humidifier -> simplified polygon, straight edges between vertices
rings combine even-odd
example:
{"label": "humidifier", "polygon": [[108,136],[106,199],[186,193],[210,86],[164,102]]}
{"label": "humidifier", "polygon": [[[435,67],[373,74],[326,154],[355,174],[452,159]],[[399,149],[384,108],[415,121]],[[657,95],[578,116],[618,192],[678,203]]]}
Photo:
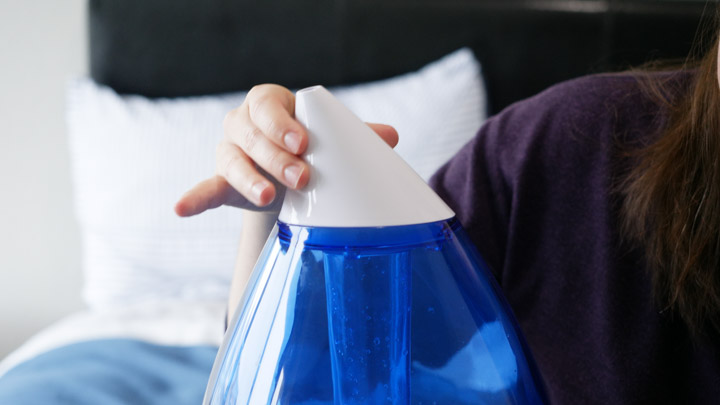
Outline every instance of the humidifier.
{"label": "humidifier", "polygon": [[217,356],[206,394],[204,404],[453,404],[545,404],[541,381],[517,324],[494,279],[472,246],[451,210],[399,156],[323,87],[317,86],[297,92],[295,116],[308,129],[309,145],[303,157],[311,167],[310,183],[301,190],[287,190],[279,218],[265,246]]}

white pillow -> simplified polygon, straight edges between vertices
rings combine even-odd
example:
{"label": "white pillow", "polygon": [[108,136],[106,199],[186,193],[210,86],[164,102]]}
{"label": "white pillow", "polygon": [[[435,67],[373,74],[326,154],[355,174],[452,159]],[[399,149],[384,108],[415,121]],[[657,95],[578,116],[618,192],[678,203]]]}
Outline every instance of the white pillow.
{"label": "white pillow", "polygon": [[[242,103],[245,93],[170,99],[152,99],[131,95],[122,96],[88,79],[79,79],[70,84],[67,111],[74,179],[76,212],[83,237],[85,283],[84,298],[92,309],[114,308],[157,300],[206,301],[226,300],[241,222],[241,210],[223,207],[196,217],[182,219],[175,216],[172,205],[185,190],[213,173],[215,147],[222,136],[222,121],[226,112]],[[417,71],[386,80],[330,90],[363,120],[394,125],[401,136],[397,151],[425,180],[472,137],[485,118],[486,100],[479,64],[469,49],[461,49]]]}

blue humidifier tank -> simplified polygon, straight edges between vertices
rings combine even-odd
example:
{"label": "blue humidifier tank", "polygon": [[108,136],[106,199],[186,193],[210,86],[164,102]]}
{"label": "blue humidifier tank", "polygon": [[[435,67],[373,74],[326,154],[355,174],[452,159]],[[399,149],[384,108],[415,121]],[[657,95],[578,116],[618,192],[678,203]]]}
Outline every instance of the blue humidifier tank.
{"label": "blue humidifier tank", "polygon": [[510,309],[493,278],[448,207],[403,160],[370,129],[322,87],[316,86],[297,92],[295,117],[307,127],[310,141],[304,157],[312,168],[310,184],[301,191],[288,190],[276,225],[265,246],[214,364],[204,404],[364,405],[369,404],[546,404],[541,380]]}

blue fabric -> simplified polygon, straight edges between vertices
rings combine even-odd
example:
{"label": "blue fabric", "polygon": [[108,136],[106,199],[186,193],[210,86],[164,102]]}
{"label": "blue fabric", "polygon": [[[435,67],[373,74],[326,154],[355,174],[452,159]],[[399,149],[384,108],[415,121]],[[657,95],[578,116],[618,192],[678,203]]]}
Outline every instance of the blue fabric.
{"label": "blue fabric", "polygon": [[201,404],[217,349],[209,346],[177,347],[157,345],[131,339],[109,339],[84,342],[62,347],[40,355],[13,368],[0,379],[0,404],[27,405],[49,405],[62,404],[85,405],[143,404],[162,405]]}

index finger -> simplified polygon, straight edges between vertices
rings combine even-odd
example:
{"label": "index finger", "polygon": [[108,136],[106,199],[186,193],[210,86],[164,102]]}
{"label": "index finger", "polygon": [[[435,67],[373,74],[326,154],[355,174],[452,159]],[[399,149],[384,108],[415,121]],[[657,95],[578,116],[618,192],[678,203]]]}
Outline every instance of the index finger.
{"label": "index finger", "polygon": [[246,102],[250,119],[272,142],[291,153],[296,154],[302,153],[307,146],[307,136],[305,128],[294,118],[295,98],[294,94],[282,86],[267,84],[254,87],[248,94]]}

